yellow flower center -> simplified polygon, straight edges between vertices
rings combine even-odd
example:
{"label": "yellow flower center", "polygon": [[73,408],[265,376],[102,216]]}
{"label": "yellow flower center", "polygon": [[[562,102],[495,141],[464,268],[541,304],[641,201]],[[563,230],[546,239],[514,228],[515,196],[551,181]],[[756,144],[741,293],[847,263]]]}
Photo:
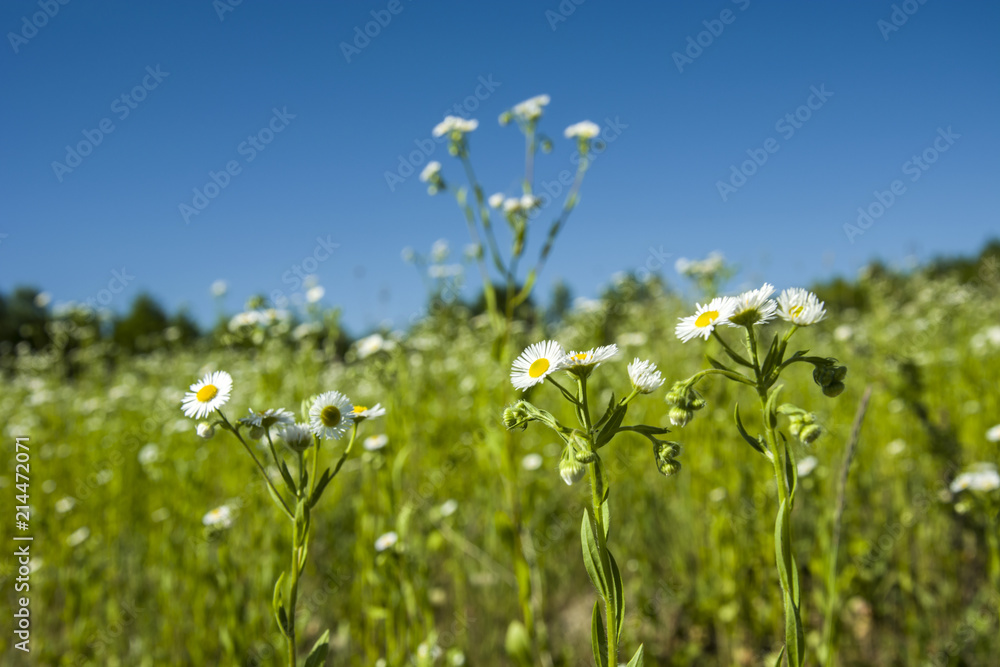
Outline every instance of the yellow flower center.
{"label": "yellow flower center", "polygon": [[587,353],[579,353],[573,356],[573,360],[581,361],[585,360],[587,357]]}
{"label": "yellow flower center", "polygon": [[792,317],[799,317],[803,312],[805,308],[801,305],[797,305],[792,308],[789,312]]}
{"label": "yellow flower center", "polygon": [[368,410],[367,406],[356,405],[353,407],[353,411],[355,414],[359,414]]}
{"label": "yellow flower center", "polygon": [[700,328],[705,327],[713,323],[719,316],[719,311],[707,311],[698,316],[695,322],[695,326]]}
{"label": "yellow flower center", "polygon": [[528,370],[528,373],[531,378],[538,378],[547,372],[550,366],[549,359],[541,358],[533,361]]}
{"label": "yellow flower center", "polygon": [[336,427],[341,421],[341,411],[335,406],[330,405],[323,408],[320,414],[320,421],[327,427]]}
{"label": "yellow flower center", "polygon": [[198,401],[203,403],[211,401],[218,393],[218,389],[215,385],[207,384],[196,392],[196,398]]}

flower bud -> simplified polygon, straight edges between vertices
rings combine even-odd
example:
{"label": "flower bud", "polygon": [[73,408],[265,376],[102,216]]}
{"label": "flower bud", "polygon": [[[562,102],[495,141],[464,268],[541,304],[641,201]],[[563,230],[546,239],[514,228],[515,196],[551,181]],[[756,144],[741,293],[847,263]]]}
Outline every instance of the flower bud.
{"label": "flower bud", "polygon": [[667,441],[656,441],[653,446],[654,457],[658,471],[665,476],[670,476],[677,473],[681,467],[681,463],[674,458],[680,455],[681,449],[681,444]]}
{"label": "flower bud", "polygon": [[825,396],[831,397],[835,397],[840,395],[844,391],[845,387],[844,383],[840,382],[835,382],[823,387],[823,392]]}
{"label": "flower bud", "polygon": [[692,411],[684,408],[675,406],[670,409],[669,414],[669,418],[672,425],[682,427],[686,425],[690,422],[694,415]]}
{"label": "flower bud", "polygon": [[251,426],[248,433],[250,438],[256,440],[260,440],[265,434],[265,429],[260,426]]}
{"label": "flower bud", "polygon": [[802,427],[800,432],[797,436],[804,444],[809,445],[816,441],[822,433],[822,429],[819,425],[813,424],[807,424]]}
{"label": "flower bud", "polygon": [[202,422],[197,425],[196,431],[198,436],[207,440],[213,438],[215,434],[215,426],[206,422]]}
{"label": "flower bud", "polygon": [[586,473],[585,466],[580,462],[570,452],[568,447],[564,453],[559,466],[559,473],[564,482],[568,485],[571,485],[583,478]]}

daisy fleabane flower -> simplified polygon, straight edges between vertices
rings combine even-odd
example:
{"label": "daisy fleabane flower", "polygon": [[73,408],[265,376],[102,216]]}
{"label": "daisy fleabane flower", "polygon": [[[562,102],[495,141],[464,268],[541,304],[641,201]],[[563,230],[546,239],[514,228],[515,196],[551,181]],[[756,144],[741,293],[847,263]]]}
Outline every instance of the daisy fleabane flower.
{"label": "daisy fleabane flower", "polygon": [[441,163],[437,161],[430,161],[421,172],[419,177],[422,182],[428,182],[439,175],[442,167]]}
{"label": "daisy fleabane flower", "polygon": [[232,527],[233,523],[233,514],[231,508],[227,505],[222,505],[205,514],[202,520],[203,524],[208,528],[225,529]]}
{"label": "daisy fleabane flower", "polygon": [[571,372],[578,371],[588,372],[605,361],[615,356],[619,351],[617,345],[613,344],[602,346],[582,352],[573,351],[564,356],[561,363],[564,369]]}
{"label": "daisy fleabane flower", "polygon": [[376,404],[372,407],[357,405],[353,406],[351,416],[358,422],[368,419],[382,416],[386,414],[386,409],[380,405],[382,404]]}
{"label": "daisy fleabane flower", "polygon": [[239,422],[249,426],[268,428],[280,424],[287,425],[294,424],[294,415],[287,410],[279,408],[280,409],[268,409],[261,412],[256,412],[250,408],[248,417],[241,418]]}
{"label": "daisy fleabane flower", "polygon": [[325,439],[339,439],[345,434],[354,421],[352,414],[353,406],[351,401],[344,395],[336,391],[329,391],[318,396],[310,409],[310,430],[318,437]]}
{"label": "daisy fleabane flower", "polygon": [[649,394],[664,384],[664,380],[655,364],[647,360],[640,360],[637,356],[628,366],[627,368],[630,379],[635,389],[644,394]]}
{"label": "daisy fleabane flower", "polygon": [[550,103],[550,99],[549,95],[543,94],[531,98],[515,105],[511,110],[514,116],[523,121],[528,121],[537,120],[543,114],[543,107]]}
{"label": "daisy fleabane flower", "polygon": [[765,323],[772,319],[777,309],[777,304],[769,298],[774,291],[774,286],[765,282],[761,288],[745,292],[733,298],[734,308],[729,317],[728,325],[733,326],[748,326]]}
{"label": "daisy fleabane flower", "polygon": [[715,327],[728,322],[735,306],[734,300],[730,297],[716,297],[706,305],[696,304],[695,314],[687,317],[680,318],[675,328],[675,334],[683,343],[700,336],[707,341]]}
{"label": "daisy fleabane flower", "polygon": [[456,116],[448,115],[440,123],[433,128],[432,133],[433,137],[440,137],[449,134],[456,134],[461,135],[475,130],[478,126],[478,121],[474,119],[466,119]]}
{"label": "daisy fleabane flower", "polygon": [[777,301],[778,308],[777,313],[783,319],[799,326],[807,326],[822,321],[826,314],[824,302],[819,301],[818,297],[813,293],[801,288],[791,288],[782,291]]}
{"label": "daisy fleabane flower", "polygon": [[590,121],[581,121],[566,128],[564,132],[566,138],[592,139],[598,136],[600,132],[600,127],[596,124]]}
{"label": "daisy fleabane flower", "polygon": [[952,493],[956,494],[964,490],[968,490],[980,492],[990,492],[1000,488],[1000,476],[995,465],[991,463],[978,463],[973,465],[967,470],[958,475],[949,486]]}
{"label": "daisy fleabane flower", "polygon": [[549,340],[536,343],[525,349],[512,365],[511,382],[516,389],[523,390],[543,382],[548,375],[562,368],[562,361],[566,355],[563,349],[557,342]]}
{"label": "daisy fleabane flower", "polygon": [[299,452],[303,452],[309,448],[313,443],[313,434],[308,424],[294,423],[284,424],[278,427],[278,433],[282,440],[294,451]]}
{"label": "daisy fleabane flower", "polygon": [[182,410],[188,418],[202,419],[227,403],[230,397],[233,382],[231,376],[224,371],[216,371],[207,374],[198,382],[191,385],[189,391],[185,394],[182,404]]}

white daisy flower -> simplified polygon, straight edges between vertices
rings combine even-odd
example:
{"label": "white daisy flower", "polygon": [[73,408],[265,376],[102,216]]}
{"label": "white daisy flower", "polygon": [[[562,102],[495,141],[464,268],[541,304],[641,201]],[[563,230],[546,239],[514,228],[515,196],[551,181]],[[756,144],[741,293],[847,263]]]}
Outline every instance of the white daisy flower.
{"label": "white daisy flower", "polygon": [[520,208],[526,211],[529,211],[541,205],[541,198],[528,194],[524,194],[520,199]]}
{"label": "white daisy flower", "polygon": [[495,209],[500,208],[503,204],[506,196],[502,193],[495,193],[488,198],[488,202],[489,206]]}
{"label": "white daisy flower", "polygon": [[675,334],[683,343],[699,336],[706,340],[708,339],[715,327],[728,322],[735,306],[734,300],[730,297],[717,297],[706,305],[696,304],[696,311],[694,315],[681,318],[675,328]]}
{"label": "white daisy flower", "polygon": [[215,425],[207,422],[200,422],[195,429],[198,436],[204,439],[211,439],[215,433]]}
{"label": "white daisy flower", "polygon": [[777,301],[779,317],[800,326],[807,326],[823,320],[826,315],[825,306],[813,292],[800,288],[791,288],[782,291]]}
{"label": "white daisy flower", "polygon": [[598,136],[600,132],[600,127],[596,124],[590,121],[582,121],[566,128],[564,132],[566,138],[592,139]]}
{"label": "white daisy flower", "polygon": [[233,526],[233,517],[231,508],[227,505],[222,505],[204,514],[202,521],[203,525],[209,528],[227,529]]}
{"label": "white daisy flower", "polygon": [[439,174],[442,167],[441,163],[437,161],[430,161],[421,172],[419,177],[422,182],[428,182]]}
{"label": "white daisy flower", "polygon": [[357,405],[354,406],[351,414],[355,421],[360,422],[364,420],[383,416],[386,414],[386,410],[380,404],[376,404],[372,407]]}
{"label": "white daisy flower", "polygon": [[289,410],[280,409],[269,409],[259,412],[249,409],[249,416],[237,420],[243,424],[249,426],[261,428],[269,428],[276,425],[290,425],[295,423],[294,415]]}
{"label": "white daisy flower", "polygon": [[554,341],[549,340],[533,344],[524,350],[512,365],[511,382],[515,388],[523,390],[543,382],[548,375],[562,368],[562,364],[565,354],[561,346]]}
{"label": "white daisy flower", "polygon": [[440,137],[449,134],[455,135],[456,134],[460,136],[464,134],[475,130],[478,126],[478,121],[473,119],[466,119],[456,116],[449,115],[431,130],[434,137]]}
{"label": "white daisy flower", "polygon": [[232,388],[232,377],[224,371],[216,371],[206,375],[198,382],[190,386],[189,392],[185,394],[182,404],[182,409],[185,415],[190,418],[202,419],[228,402]]}
{"label": "white daisy flower", "polygon": [[563,357],[561,364],[565,369],[571,372],[575,371],[589,371],[598,366],[605,361],[615,356],[619,351],[617,345],[611,344],[612,345],[601,346],[587,351],[581,352],[574,351],[569,353]]}
{"label": "white daisy flower", "polygon": [[81,527],[68,536],[65,541],[68,546],[73,547],[78,546],[88,539],[90,535],[90,531],[88,527]]}
{"label": "white daisy flower", "polygon": [[383,449],[388,444],[389,440],[388,436],[384,434],[368,436],[363,442],[363,446],[366,451],[377,451]]}
{"label": "white daisy flower", "polygon": [[517,104],[512,108],[512,112],[519,120],[526,121],[537,120],[542,114],[543,107],[550,103],[550,97],[544,94],[536,96]]}
{"label": "white daisy flower", "polygon": [[1000,442],[1000,423],[987,430],[985,436],[988,441],[993,442]]}
{"label": "white daisy flower", "polygon": [[637,356],[627,367],[628,373],[634,388],[645,394],[650,393],[663,385],[664,381],[660,373],[655,364],[647,360],[640,360]]}
{"label": "white daisy flower", "polygon": [[291,449],[296,452],[303,452],[309,448],[313,443],[313,435],[308,424],[292,423],[287,424],[283,424],[278,427],[278,435],[286,444]]}
{"label": "white daisy flower", "polygon": [[513,213],[517,211],[521,210],[521,200],[518,198],[507,198],[502,202],[502,206],[504,213],[509,214]]}
{"label": "white daisy flower", "polygon": [[958,475],[953,481],[950,487],[951,492],[956,494],[964,490],[968,490],[980,492],[989,492],[1000,488],[1000,476],[995,465],[988,463],[976,463],[966,471]]}
{"label": "white daisy flower", "polygon": [[815,470],[818,465],[818,459],[814,456],[809,455],[797,462],[797,473],[798,477],[807,477]]}
{"label": "white daisy flower", "polygon": [[353,408],[351,401],[344,395],[336,391],[329,391],[318,396],[310,409],[310,428],[313,434],[323,439],[340,439],[353,423],[354,417],[350,413]]}
{"label": "white daisy flower", "polygon": [[749,326],[755,324],[762,324],[772,319],[777,309],[777,304],[769,297],[774,291],[773,285],[765,282],[761,288],[745,292],[733,298],[734,308],[728,319],[728,325],[733,326]]}
{"label": "white daisy flower", "polygon": [[325,295],[325,288],[320,285],[316,285],[316,286],[309,288],[306,293],[306,300],[310,303],[315,303],[320,301]]}
{"label": "white daisy flower", "polygon": [[445,517],[451,516],[458,509],[458,505],[457,501],[453,499],[448,499],[438,508],[442,516]]}
{"label": "white daisy flower", "polygon": [[377,552],[382,552],[395,546],[398,541],[398,536],[396,532],[390,531],[378,537],[375,542],[375,548]]}

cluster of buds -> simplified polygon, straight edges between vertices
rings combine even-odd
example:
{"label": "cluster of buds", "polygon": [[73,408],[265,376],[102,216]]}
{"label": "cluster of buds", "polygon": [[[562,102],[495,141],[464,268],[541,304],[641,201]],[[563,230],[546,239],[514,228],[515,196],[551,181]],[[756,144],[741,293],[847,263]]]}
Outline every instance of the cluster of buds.
{"label": "cluster of buds", "polygon": [[804,410],[794,405],[786,403],[777,408],[777,412],[786,415],[789,420],[789,429],[792,435],[797,438],[803,443],[807,445],[811,444],[817,440],[822,433],[822,427],[815,423],[817,418],[815,414]]}
{"label": "cluster of buds", "polygon": [[661,474],[668,477],[678,472],[681,468],[681,464],[677,459],[681,452],[681,447],[680,443],[669,441],[654,440],[653,445],[653,452],[657,468]]}
{"label": "cluster of buds", "polygon": [[835,397],[841,394],[845,390],[845,385],[843,381],[847,373],[847,366],[837,365],[837,360],[829,357],[818,362],[814,362],[813,378],[817,385],[821,387],[824,394],[829,397]]}
{"label": "cluster of buds", "polygon": [[669,411],[669,419],[673,425],[682,427],[689,423],[694,416],[694,412],[705,407],[707,401],[693,388],[693,384],[689,381],[676,382],[666,395],[665,400],[671,407]]}

